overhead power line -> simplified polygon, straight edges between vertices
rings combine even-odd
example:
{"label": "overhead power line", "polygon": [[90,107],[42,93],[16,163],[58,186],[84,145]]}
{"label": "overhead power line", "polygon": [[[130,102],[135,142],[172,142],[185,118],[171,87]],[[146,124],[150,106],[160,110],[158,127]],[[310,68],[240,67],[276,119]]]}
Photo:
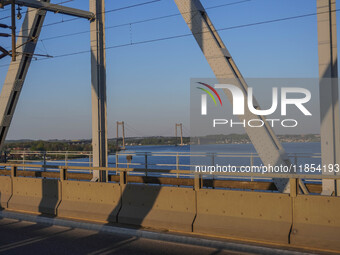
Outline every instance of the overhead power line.
{"label": "overhead power line", "polygon": [[[59,3],[58,3],[59,5],[74,1],[76,0],[67,0]],[[31,10],[28,10],[22,13],[23,14],[24,14],[37,10],[37,9],[33,8],[35,9],[32,8]],[[8,17],[4,17],[0,19],[0,20],[9,18],[12,16],[6,16]],[[38,10],[42,10],[46,8],[43,7],[39,8]],[[4,10],[2,11],[6,11],[8,10]]]}
{"label": "overhead power line", "polygon": [[[327,11],[325,12],[315,13],[293,16],[282,18],[264,21],[233,26],[216,29],[215,31],[223,31],[235,29],[248,27],[261,25],[279,22],[296,19],[304,18],[314,16],[318,14],[327,13],[329,12]],[[106,47],[107,50],[117,48],[129,46],[134,45],[150,43],[154,42],[167,40],[185,37],[191,36],[192,34],[193,33],[188,33],[186,34],[178,35],[160,38],[141,41],[111,46]],[[73,54],[80,54],[85,53],[90,51],[88,50],[86,51],[80,51],[80,52],[64,54],[56,56],[54,57],[60,57],[69,56]],[[211,31],[205,31],[196,33],[197,34],[205,33]],[[340,9],[337,9],[333,11],[339,11]]]}
{"label": "overhead power line", "polygon": [[12,16],[8,16],[0,18],[0,20],[2,20],[10,18]]}
{"label": "overhead power line", "polygon": [[[106,30],[120,27],[129,26],[136,24],[138,24],[155,21],[168,18],[179,16],[182,14],[180,13],[173,13],[175,14],[171,14],[158,17],[145,19],[137,21],[131,22],[115,25],[110,26],[106,26]],[[86,30],[80,32],[72,33],[61,35],[54,36],[46,38],[40,39],[45,41],[60,38],[68,37],[77,35],[84,34],[92,32],[91,30]],[[206,8],[207,10],[212,9],[220,8],[228,6],[233,5],[239,4],[252,1],[253,0],[244,0],[240,1],[234,2],[208,7]],[[52,23],[51,25],[59,24],[59,22],[55,22],[57,23]],[[75,19],[71,19],[67,21],[71,21]],[[190,13],[192,12],[188,12],[186,13]],[[51,24],[46,24],[49,25]]]}
{"label": "overhead power line", "polygon": [[[233,26],[216,29],[215,31],[223,31],[235,29],[255,26],[273,23],[291,20],[304,18],[308,17],[315,16],[318,14],[329,13],[329,11],[324,11],[326,12],[319,12],[300,15],[281,18],[264,21]],[[152,43],[162,41],[192,36],[192,33],[178,35],[166,37],[147,40],[136,42],[132,42],[124,44],[110,46],[106,47],[106,50],[137,45]],[[85,51],[81,51],[63,54],[53,56],[53,58],[58,58],[77,55],[81,54],[88,53],[91,51],[89,50],[83,50]],[[210,31],[200,32],[196,33],[196,34],[200,34],[205,33]],[[38,61],[47,59],[49,58],[42,58],[37,60],[35,61]],[[340,10],[340,9],[336,9],[330,12],[336,12]],[[9,65],[2,65],[0,67],[4,67]]]}
{"label": "overhead power line", "polygon": [[[122,10],[134,8],[139,7],[145,5],[151,4],[162,1],[163,0],[151,0],[153,1],[149,1],[138,4],[122,7],[115,9],[108,10],[103,13],[112,12],[113,12]],[[52,26],[55,25],[63,23],[69,22],[80,19],[81,18],[75,17],[77,18],[71,18],[69,19],[56,22],[54,22],[42,25],[42,27]],[[22,31],[26,31],[28,30],[24,30]]]}
{"label": "overhead power line", "polygon": [[[145,5],[151,4],[162,1],[163,0],[152,0],[150,1],[149,1],[137,4],[127,6],[109,10],[107,10],[103,13],[108,13],[118,11],[134,8],[139,7]],[[65,20],[64,20],[47,24],[46,24],[41,27],[45,27],[63,23],[73,21],[78,19],[80,18],[73,18]],[[66,3],[74,1],[75,0],[67,0],[63,2],[58,3],[61,4]],[[27,10],[25,13],[32,11],[34,11],[37,9],[33,9],[31,10]],[[1,18],[0,20],[12,17],[10,16],[6,16],[8,17]],[[28,30],[29,29],[23,29],[22,32],[24,32]],[[41,8],[39,9],[44,9],[42,8]]]}
{"label": "overhead power line", "polygon": [[[171,14],[163,16],[153,18],[145,19],[133,22],[126,23],[115,25],[110,26],[106,26],[106,30],[120,27],[129,26],[136,24],[139,24],[169,18],[182,15],[180,14],[182,13],[173,13],[175,14]],[[61,35],[59,35],[40,39],[41,42],[49,40],[57,39],[67,37],[79,35],[89,33],[92,31],[91,30],[87,30],[83,31]],[[214,6],[211,6],[206,8],[207,10],[212,9],[220,8],[228,6],[233,5],[239,4],[252,1],[253,0],[241,0],[243,1],[231,2]],[[157,0],[155,1],[151,1],[129,6],[111,10],[109,10],[109,12],[113,11],[117,11],[129,8],[132,8],[147,4],[148,4],[160,1],[161,0]],[[55,25],[60,23],[73,21],[79,19],[77,18],[73,18],[65,20],[51,23],[43,25],[46,26],[44,27]],[[188,13],[192,13],[190,12],[185,12]]]}
{"label": "overhead power line", "polygon": [[[134,8],[146,5],[151,4],[162,1],[163,0],[153,0],[149,1],[137,4],[127,6],[114,9],[107,10],[102,13],[108,13],[125,10],[128,9]],[[47,26],[58,24],[66,22],[75,21],[73,20],[81,19],[77,17],[78,18],[73,18],[62,21],[50,23],[50,24],[43,25],[42,27]],[[67,0],[65,1],[58,4],[62,4],[74,1],[75,0]],[[22,14],[37,10],[35,9],[31,9],[33,10],[28,10]],[[7,16],[5,17],[0,19],[1,20],[6,19],[11,17],[12,16]],[[39,9],[44,9],[44,7],[43,7]]]}
{"label": "overhead power line", "polygon": [[105,10],[104,13],[109,13],[117,11],[126,10],[124,9],[129,9],[142,6],[145,5],[151,4],[162,1],[160,0],[154,0],[150,1],[141,3],[128,6],[117,8],[118,9]]}

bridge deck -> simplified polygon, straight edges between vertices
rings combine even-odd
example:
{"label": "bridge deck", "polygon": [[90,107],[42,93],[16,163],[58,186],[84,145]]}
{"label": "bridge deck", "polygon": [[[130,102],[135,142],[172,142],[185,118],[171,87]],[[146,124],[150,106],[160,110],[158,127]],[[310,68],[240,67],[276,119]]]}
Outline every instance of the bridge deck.
{"label": "bridge deck", "polygon": [[217,254],[224,255],[229,254],[253,254],[251,253],[242,253],[234,251],[222,250],[212,248],[154,240],[125,235],[100,233],[96,231],[80,229],[71,227],[55,226],[46,225],[11,219],[0,219],[0,254],[70,254],[163,254]]}

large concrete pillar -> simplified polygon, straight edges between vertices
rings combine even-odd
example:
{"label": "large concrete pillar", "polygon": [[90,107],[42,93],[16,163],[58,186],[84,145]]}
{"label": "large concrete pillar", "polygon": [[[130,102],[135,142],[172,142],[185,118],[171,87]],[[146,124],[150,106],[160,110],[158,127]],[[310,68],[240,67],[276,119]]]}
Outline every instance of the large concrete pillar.
{"label": "large concrete pillar", "polygon": [[[106,167],[108,163],[107,160],[107,123],[106,100],[106,64],[105,41],[105,0],[90,0],[90,12],[96,13],[96,19],[92,21],[90,26],[91,34],[91,63],[92,107],[92,135],[93,157],[93,166],[98,167]],[[94,180],[107,181],[107,172],[101,171],[94,171],[93,176]]]}
{"label": "large concrete pillar", "polygon": [[[320,113],[321,127],[320,131],[321,137],[321,142],[322,164],[324,166],[339,164],[340,154],[339,102],[338,89],[338,75],[337,52],[336,11],[336,0],[317,0],[317,5],[318,41],[319,63],[320,93]],[[325,195],[332,195],[330,194],[340,195],[340,190],[336,181],[335,180],[325,179],[322,183],[322,193]],[[324,174],[334,175],[334,172],[328,172]]]}

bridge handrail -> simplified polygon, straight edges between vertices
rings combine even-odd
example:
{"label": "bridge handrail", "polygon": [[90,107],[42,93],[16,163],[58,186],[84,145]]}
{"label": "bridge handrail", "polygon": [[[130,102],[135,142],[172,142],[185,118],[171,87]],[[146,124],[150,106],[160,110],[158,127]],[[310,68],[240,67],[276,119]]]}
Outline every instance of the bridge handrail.
{"label": "bridge handrail", "polygon": [[[33,165],[19,164],[7,164],[2,163],[0,166],[5,168],[0,171],[0,175],[9,175],[13,178],[19,177],[40,178],[50,178],[63,180],[94,180],[91,171],[95,170],[112,171],[116,172],[109,175],[108,182],[119,182],[120,184],[135,183],[147,183],[164,185],[187,186],[192,186],[195,190],[204,187],[212,187],[232,189],[259,190],[267,190],[274,191],[276,190],[271,178],[289,178],[291,182],[297,183],[304,182],[308,189],[306,194],[311,193],[321,193],[321,187],[320,183],[320,179],[340,179],[340,176],[310,175],[305,175],[289,174],[281,175],[277,174],[265,175],[257,173],[236,173],[222,174],[226,178],[214,179],[211,174],[201,173],[196,173],[186,170],[179,170],[145,169],[105,167],[88,167],[66,166],[52,166],[32,164]],[[148,171],[158,173],[157,176],[149,175],[144,175]],[[24,171],[28,166],[34,168],[38,168],[39,170],[32,170]],[[57,171],[45,171],[49,168],[53,168]],[[88,173],[80,172],[88,169]],[[179,172],[183,177],[179,179]],[[204,178],[209,175],[211,178]],[[131,175],[132,172],[137,174]],[[177,174],[177,178],[173,174]],[[143,176],[138,175],[143,173]],[[12,169],[5,169],[9,167]],[[188,177],[186,179],[184,175]],[[236,179],[244,178],[240,180]],[[266,181],[260,181],[266,179]]]}
{"label": "bridge handrail", "polygon": [[[71,166],[61,166],[49,165],[27,164],[18,164],[4,163],[0,163],[0,167],[5,167],[26,168],[52,168],[62,170],[67,170],[80,171],[84,170],[93,171],[97,170],[102,171],[108,171],[127,172],[145,172],[145,169],[135,168],[128,168],[106,167],[99,167]],[[152,169],[148,169],[147,168],[148,172],[153,172],[157,173],[162,172],[166,173],[187,174],[193,174],[189,171],[185,170],[174,169],[176,170],[168,170]]]}
{"label": "bridge handrail", "polygon": [[[340,175],[304,174],[284,173],[286,174],[274,173],[245,173],[240,172],[216,173],[202,173],[186,170],[173,169],[169,170],[155,169],[147,169],[148,172],[159,173],[161,172],[166,173],[186,174],[198,176],[222,176],[226,177],[230,176],[247,177],[277,178],[298,179],[340,179]],[[50,168],[59,169],[59,171],[64,170],[82,171],[83,170],[93,171],[97,170],[102,171],[130,172],[145,172],[146,169],[134,168],[128,168],[106,167],[95,167],[73,166],[63,166],[45,165],[30,164],[32,165],[24,164],[18,164],[0,163],[0,167],[23,168]]]}

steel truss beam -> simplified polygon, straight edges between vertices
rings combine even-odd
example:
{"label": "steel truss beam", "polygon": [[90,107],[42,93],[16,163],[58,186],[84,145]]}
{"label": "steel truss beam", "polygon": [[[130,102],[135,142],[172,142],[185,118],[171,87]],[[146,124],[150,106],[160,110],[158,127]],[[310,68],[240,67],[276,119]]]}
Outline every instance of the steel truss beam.
{"label": "steel truss beam", "polygon": [[[60,5],[54,4],[52,4],[48,2],[39,1],[35,0],[15,0],[15,4],[28,7],[33,8],[39,9],[51,12],[64,14],[81,18],[85,18],[91,20],[95,18],[95,17],[94,13],[77,9]],[[4,0],[0,1],[0,7],[8,5],[12,3],[12,0]]]}
{"label": "steel truss beam", "polygon": [[[45,10],[38,10],[32,9],[27,12],[18,38],[17,44],[22,46],[22,51],[24,54],[17,56],[16,62],[11,61],[9,68],[0,96],[0,150],[3,145],[9,128],[11,123],[12,119],[24,81],[32,59],[41,30],[41,28],[45,18],[46,12]],[[46,0],[48,3],[50,0]]]}
{"label": "steel truss beam", "polygon": [[[105,39],[105,0],[90,0],[90,11],[96,14],[96,20],[92,21],[90,26],[91,34],[90,32],[91,44],[91,83],[92,87],[91,91],[92,99],[92,136],[93,158],[93,166],[98,167],[107,167],[108,162],[107,159],[107,121],[106,98],[106,62]],[[108,173],[107,171],[101,171],[97,170],[93,172],[93,181],[107,181]]]}
{"label": "steel truss beam", "polygon": [[[200,1],[198,0],[174,0],[185,21],[189,27],[219,82],[223,83],[223,80],[227,79],[231,79],[235,80],[237,86],[247,95],[248,86],[237,67],[230,54],[213,25]],[[254,115],[245,106],[245,114],[239,117],[241,121],[245,120],[256,119],[262,120],[265,124],[263,127],[254,129],[249,127],[244,128],[246,131],[261,159],[265,165],[289,165],[291,164],[284,150],[267,121],[261,116]],[[289,192],[289,184],[288,179],[273,178],[274,182],[280,192]],[[232,96],[228,90],[224,90],[228,98],[232,103]],[[253,104],[258,105],[255,99]]]}
{"label": "steel truss beam", "polygon": [[[318,41],[319,63],[319,73],[320,81],[319,85],[320,97],[320,116],[321,124],[320,128],[322,164],[326,166],[331,165],[340,164],[340,132],[339,109],[338,69],[337,56],[337,42],[336,19],[336,0],[318,0],[317,5]],[[340,197],[340,182],[336,180],[330,180],[324,179],[322,182],[323,193],[321,194],[328,195],[334,194]],[[326,174],[332,175],[335,173],[331,172]]]}
{"label": "steel truss beam", "polygon": [[[105,49],[105,13],[104,0],[90,0],[90,8],[93,12],[80,11],[72,8],[49,4],[50,0],[43,1],[25,0],[15,0],[16,4],[33,7],[38,9],[29,10],[26,14],[22,27],[18,41],[18,45],[22,45],[24,54],[20,56],[16,62],[11,62],[3,88],[0,97],[0,118],[1,122],[0,131],[0,149],[4,142],[13,116],[20,93],[38,40],[43,22],[47,11],[57,12],[79,17],[86,18],[91,20],[91,64],[92,102],[92,121],[93,166],[107,166],[107,131],[106,108],[106,72]],[[107,181],[107,171],[94,171],[94,176],[93,180]],[[1,1],[0,4],[5,5],[11,3],[11,1]]]}

